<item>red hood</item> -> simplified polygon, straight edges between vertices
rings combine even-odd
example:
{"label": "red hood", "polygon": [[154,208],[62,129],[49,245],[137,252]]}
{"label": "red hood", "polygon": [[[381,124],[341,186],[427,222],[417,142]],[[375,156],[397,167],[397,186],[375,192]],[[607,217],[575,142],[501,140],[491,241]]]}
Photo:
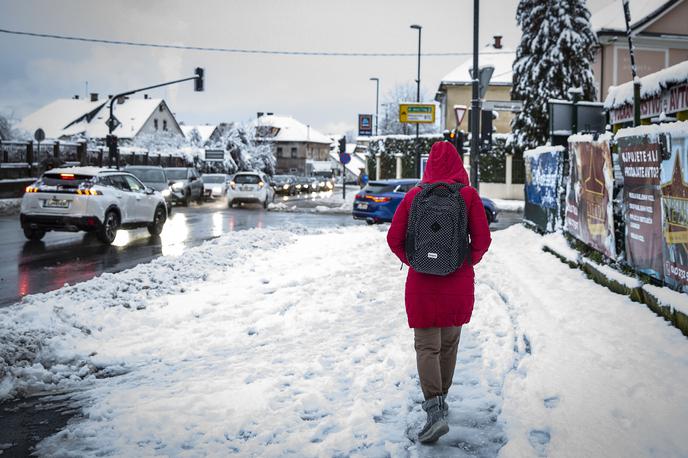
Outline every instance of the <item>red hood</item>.
{"label": "red hood", "polygon": [[453,145],[446,141],[440,141],[433,144],[424,173],[422,182],[427,183],[440,182],[459,182],[465,185],[469,185],[469,176],[464,168],[462,159]]}

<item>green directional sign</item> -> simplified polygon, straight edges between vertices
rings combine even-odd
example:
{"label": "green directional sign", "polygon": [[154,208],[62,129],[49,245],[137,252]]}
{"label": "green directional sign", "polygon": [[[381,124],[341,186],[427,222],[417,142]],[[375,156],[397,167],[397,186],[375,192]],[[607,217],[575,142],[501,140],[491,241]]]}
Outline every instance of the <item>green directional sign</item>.
{"label": "green directional sign", "polygon": [[411,103],[401,103],[399,106],[399,121],[403,123],[435,123],[435,104]]}

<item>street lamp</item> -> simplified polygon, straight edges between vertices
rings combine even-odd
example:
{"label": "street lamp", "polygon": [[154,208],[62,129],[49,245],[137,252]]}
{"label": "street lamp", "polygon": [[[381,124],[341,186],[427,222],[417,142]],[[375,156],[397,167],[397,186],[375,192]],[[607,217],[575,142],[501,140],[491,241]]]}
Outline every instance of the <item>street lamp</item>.
{"label": "street lamp", "polygon": [[[420,102],[420,79],[421,57],[421,38],[422,26],[417,24],[412,24],[410,28],[418,30],[418,48],[417,71],[417,77],[416,81],[417,85],[417,93],[416,102]],[[419,179],[421,175],[420,154],[420,150],[418,142],[419,132],[419,125],[420,124],[416,123],[416,162]]]}
{"label": "street lamp", "polygon": [[379,120],[378,116],[379,108],[379,87],[380,81],[378,77],[371,77],[370,80],[376,82],[376,101],[375,122],[375,136],[379,135],[378,134],[378,130]]}

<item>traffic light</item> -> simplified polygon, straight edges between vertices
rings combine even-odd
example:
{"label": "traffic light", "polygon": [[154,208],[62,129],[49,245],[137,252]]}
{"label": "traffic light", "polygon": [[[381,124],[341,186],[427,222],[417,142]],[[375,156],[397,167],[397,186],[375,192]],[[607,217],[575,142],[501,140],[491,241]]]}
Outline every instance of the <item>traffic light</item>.
{"label": "traffic light", "polygon": [[494,111],[488,110],[482,110],[481,113],[481,137],[482,143],[492,144],[493,120],[497,117]]}
{"label": "traffic light", "polygon": [[346,153],[346,138],[347,137],[343,136],[338,140],[339,153],[342,154]]}
{"label": "traffic light", "polygon": [[466,137],[466,136],[464,132],[457,129],[454,132],[455,137],[454,140],[454,144],[459,154],[463,157],[464,152],[464,145]]}
{"label": "traffic light", "polygon": [[197,92],[203,92],[204,90],[204,69],[199,67],[198,66],[195,70],[196,77],[194,81],[194,90]]}

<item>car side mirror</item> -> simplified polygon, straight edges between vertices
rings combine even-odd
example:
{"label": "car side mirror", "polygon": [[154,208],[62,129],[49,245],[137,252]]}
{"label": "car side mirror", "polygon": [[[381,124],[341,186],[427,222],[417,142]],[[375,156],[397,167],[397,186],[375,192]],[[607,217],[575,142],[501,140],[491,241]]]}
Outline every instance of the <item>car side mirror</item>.
{"label": "car side mirror", "polygon": [[198,179],[194,176],[191,176],[190,178],[189,176],[189,182],[197,181],[195,180]]}
{"label": "car side mirror", "polygon": [[155,192],[154,188],[146,187],[144,191],[146,195],[153,195]]}

